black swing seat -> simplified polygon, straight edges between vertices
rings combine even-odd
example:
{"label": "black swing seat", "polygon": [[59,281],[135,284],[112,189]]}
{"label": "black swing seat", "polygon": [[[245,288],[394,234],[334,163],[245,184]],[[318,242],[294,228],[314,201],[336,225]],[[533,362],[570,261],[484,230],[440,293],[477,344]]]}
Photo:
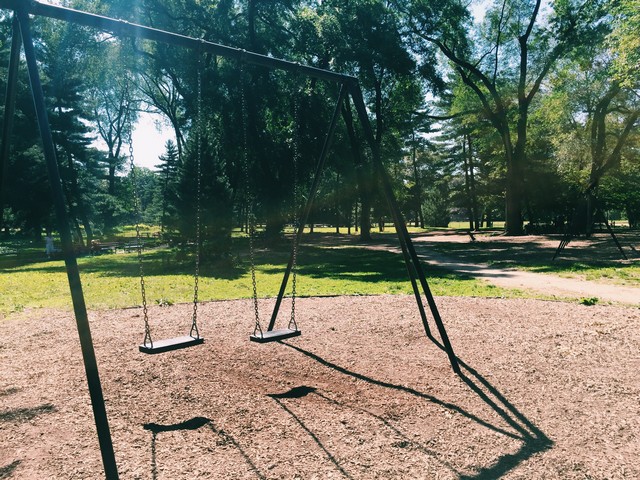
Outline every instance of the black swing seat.
{"label": "black swing seat", "polygon": [[186,348],[204,343],[204,337],[194,337],[187,335],[183,336],[155,341],[151,344],[143,345],[145,344],[139,345],[139,351],[148,354],[156,354],[181,349]]}
{"label": "black swing seat", "polygon": [[282,340],[289,338],[295,337],[301,335],[301,331],[287,328],[282,329],[274,330],[263,332],[262,334],[256,333],[250,335],[250,340],[254,342],[261,343],[267,343]]}

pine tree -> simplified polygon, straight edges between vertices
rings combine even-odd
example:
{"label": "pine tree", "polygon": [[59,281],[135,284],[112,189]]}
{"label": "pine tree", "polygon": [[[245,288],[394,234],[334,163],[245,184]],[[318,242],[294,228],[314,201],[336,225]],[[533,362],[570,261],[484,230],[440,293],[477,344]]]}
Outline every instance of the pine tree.
{"label": "pine tree", "polygon": [[164,232],[167,221],[167,217],[169,214],[170,200],[176,196],[176,187],[179,164],[179,158],[177,146],[172,140],[167,140],[165,147],[166,153],[159,157],[161,163],[155,167],[159,170],[160,182],[160,193],[162,201],[161,226],[161,232]]}

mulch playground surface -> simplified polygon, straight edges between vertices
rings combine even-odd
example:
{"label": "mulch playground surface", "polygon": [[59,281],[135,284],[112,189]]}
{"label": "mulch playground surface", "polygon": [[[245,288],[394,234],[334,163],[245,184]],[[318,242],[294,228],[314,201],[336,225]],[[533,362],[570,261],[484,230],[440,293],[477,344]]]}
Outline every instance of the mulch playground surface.
{"label": "mulch playground surface", "polygon": [[[204,345],[157,355],[139,354],[143,323],[140,308],[90,312],[91,326],[120,477],[124,479],[341,479],[640,479],[640,308],[514,299],[436,298],[463,373],[454,375],[445,352],[425,336],[413,296],[301,298],[295,304],[302,336],[279,343],[261,345],[247,341],[253,326],[251,301],[205,302],[199,310]],[[0,479],[99,479],[104,475],[74,320],[69,311],[29,310],[0,321]],[[184,335],[190,324],[191,306],[151,307],[149,316],[155,338]],[[274,301],[266,299],[260,306],[265,319]]]}

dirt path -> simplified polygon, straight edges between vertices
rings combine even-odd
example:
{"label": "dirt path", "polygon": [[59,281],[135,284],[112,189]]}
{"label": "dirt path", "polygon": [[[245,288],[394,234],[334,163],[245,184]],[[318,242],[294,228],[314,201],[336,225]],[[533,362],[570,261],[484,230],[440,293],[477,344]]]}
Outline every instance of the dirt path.
{"label": "dirt path", "polygon": [[[476,236],[478,244],[470,244],[469,236],[455,233],[436,234],[420,235],[413,238],[416,251],[427,264],[445,268],[487,281],[497,286],[525,290],[532,290],[554,297],[576,299],[595,297],[602,301],[619,303],[627,305],[640,305],[640,288],[585,280],[578,278],[570,278],[544,273],[544,274],[519,270],[512,268],[496,268],[482,262],[464,260],[464,256],[474,249],[474,245],[484,244],[481,251],[486,259],[507,258],[504,250],[512,250],[511,258],[535,254],[536,249],[539,256],[550,259],[557,245],[556,238],[534,237],[502,237],[498,239],[485,236]],[[454,252],[460,252],[459,256],[441,254],[434,249],[439,244],[447,244],[451,246],[470,245],[464,249],[450,248]],[[575,240],[572,245],[574,252],[594,247],[584,240]],[[384,248],[400,253],[400,247],[384,245],[369,248]],[[487,244],[497,244],[494,252]],[[610,248],[605,238],[601,243]],[[611,255],[615,258],[619,254],[614,251]]]}
{"label": "dirt path", "polygon": [[508,269],[492,268],[485,264],[473,264],[435,253],[417,245],[418,254],[428,263],[486,280],[497,286],[527,290],[531,289],[541,293],[561,297],[578,298],[591,298],[596,297],[601,300],[631,305],[640,305],[640,289],[626,286],[607,284],[573,278],[567,278],[554,275]]}

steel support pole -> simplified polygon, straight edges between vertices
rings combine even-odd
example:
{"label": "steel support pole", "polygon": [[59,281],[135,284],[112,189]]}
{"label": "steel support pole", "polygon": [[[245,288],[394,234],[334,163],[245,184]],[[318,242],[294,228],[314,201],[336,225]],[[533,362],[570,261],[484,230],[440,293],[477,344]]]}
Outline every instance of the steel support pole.
{"label": "steel support pole", "polygon": [[[421,294],[416,282],[416,277],[415,270],[411,266],[406,246],[401,238],[401,247],[407,270],[418,308],[425,332],[428,337],[432,338],[432,336],[423,303],[421,298]],[[346,108],[349,112],[347,116],[351,117],[350,107],[348,103],[349,101],[347,97],[347,103]],[[355,167],[360,169],[361,165],[356,164]]]}
{"label": "steel support pole", "polygon": [[10,149],[16,98],[18,73],[21,47],[21,39],[19,23],[16,15],[14,13],[12,24],[12,40],[5,99],[5,103],[0,152],[0,230],[4,222],[4,216],[1,212],[4,207],[4,198],[8,173]]}
{"label": "steel support pole", "polygon": [[407,271],[419,311],[425,333],[429,338],[433,338],[431,332],[422,300],[420,291],[416,281],[416,273],[414,268],[412,268],[412,264],[403,238],[399,237],[401,249],[404,258]]}
{"label": "steel support pole", "polygon": [[[299,224],[298,230],[294,241],[299,243],[305,226],[308,220],[319,185],[326,161],[327,156],[335,133],[335,130],[342,106],[347,94],[347,87],[342,83],[337,102],[323,146],[317,164],[312,184]],[[292,250],[284,275],[267,331],[273,330],[293,265],[294,259],[294,253]]]}
{"label": "steel support pole", "polygon": [[599,201],[596,208],[597,208],[600,215],[605,225],[608,232],[614,241],[616,245],[624,260],[629,260],[625,253],[618,239],[610,225],[603,210],[600,208]]}
{"label": "steel support pole", "polygon": [[[409,280],[411,281],[411,288],[416,299],[416,303],[420,312],[420,316],[424,330],[427,336],[431,338],[431,332],[422,300],[418,286],[416,283],[415,271],[408,267],[412,264],[408,259],[408,254],[403,243],[401,243],[402,251],[409,276]],[[352,119],[351,108],[349,104],[349,100],[348,96],[346,100],[347,104],[343,110],[343,118],[345,119],[345,123],[352,123]],[[357,169],[365,166],[360,164],[361,160],[355,160],[359,153],[354,151],[354,162],[356,170]],[[351,148],[356,148],[353,144]],[[357,141],[355,137],[353,141]]]}
{"label": "steel support pole", "polygon": [[36,56],[27,12],[19,9],[15,11],[19,19],[30,82],[44,153],[58,225],[58,229],[61,236],[64,258],[71,294],[87,380],[105,473],[107,480],[118,480],[118,474],[98,369],[88,319],[79,271],[73,247],[72,240],[53,139],[50,128],[41,81],[38,70]]}
{"label": "steel support pole", "polygon": [[[359,84],[355,83],[350,85],[350,94],[352,98],[366,137],[372,152],[374,167],[378,173],[381,184],[393,218],[399,240],[402,247],[403,241],[425,295],[439,332],[443,344],[454,372],[460,373],[460,367],[452,347],[432,294],[425,277],[421,264],[410,237],[400,210],[394,195],[388,175],[382,163],[380,151],[376,143],[367,113],[362,93]],[[408,269],[412,267],[407,265]]]}

